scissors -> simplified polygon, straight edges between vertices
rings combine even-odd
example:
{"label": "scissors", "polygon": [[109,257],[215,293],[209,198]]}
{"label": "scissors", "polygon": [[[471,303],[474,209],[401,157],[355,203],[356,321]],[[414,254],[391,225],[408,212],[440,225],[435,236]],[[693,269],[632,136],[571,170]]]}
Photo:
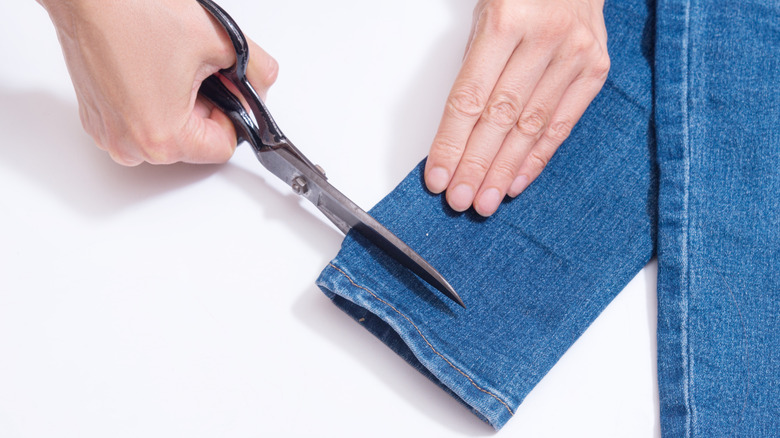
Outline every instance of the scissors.
{"label": "scissors", "polygon": [[251,146],[261,164],[291,187],[294,192],[310,201],[344,234],[354,229],[393,258],[450,299],[465,308],[463,301],[443,276],[405,243],[329,183],[323,170],[306,158],[280,130],[263,102],[247,79],[246,72],[249,56],[248,42],[234,20],[219,6],[211,0],[197,0],[223,26],[231,40],[236,53],[236,62],[231,68],[220,70],[219,75],[234,85],[249,106],[249,112],[244,107],[239,98],[228,89],[217,75],[212,75],[202,83],[199,93],[226,114],[235,126],[238,143],[245,141]]}

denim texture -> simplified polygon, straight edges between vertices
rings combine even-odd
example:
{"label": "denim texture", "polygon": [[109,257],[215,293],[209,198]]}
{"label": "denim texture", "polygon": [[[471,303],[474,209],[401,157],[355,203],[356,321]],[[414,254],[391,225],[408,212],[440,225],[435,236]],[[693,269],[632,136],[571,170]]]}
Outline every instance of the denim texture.
{"label": "denim texture", "polygon": [[658,12],[655,90],[660,178],[658,260],[658,364],[662,427],[665,436],[706,437],[725,436],[780,437],[780,267],[780,71],[780,2],[659,1]]}
{"label": "denim texture", "polygon": [[780,360],[775,350],[780,344],[778,317],[780,238],[780,97],[777,90],[780,12],[775,8],[746,3],[736,14],[732,3],[647,2],[637,0],[607,3],[605,10],[612,69],[604,87],[540,177],[518,198],[503,203],[498,212],[485,220],[472,211],[455,214],[440,197],[425,191],[421,164],[370,213],[422,255],[449,280],[469,307],[462,310],[355,233],[348,234],[338,255],[324,271],[317,283],[333,301],[417,369],[498,429],[508,421],[525,396],[636,273],[659,251],[659,385],[664,436],[772,436],[778,432]]}

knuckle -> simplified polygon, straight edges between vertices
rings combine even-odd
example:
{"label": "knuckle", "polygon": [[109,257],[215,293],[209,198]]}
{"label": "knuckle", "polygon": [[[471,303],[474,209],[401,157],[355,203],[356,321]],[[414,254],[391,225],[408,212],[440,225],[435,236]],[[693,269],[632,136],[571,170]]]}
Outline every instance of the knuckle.
{"label": "knuckle", "polygon": [[499,95],[490,102],[482,116],[483,120],[489,123],[505,128],[511,127],[518,119],[523,110],[515,99],[508,95]]}
{"label": "knuckle", "polygon": [[96,137],[92,137],[94,143],[97,148],[103,151],[108,151],[109,147],[101,139]]}
{"label": "knuckle", "polygon": [[551,124],[546,133],[546,134],[550,139],[559,144],[568,138],[574,125],[571,121],[567,120],[563,120]]}
{"label": "knuckle", "polygon": [[263,83],[269,87],[275,83],[278,77],[279,73],[279,65],[277,61],[272,57],[268,55],[267,65],[263,75]]}
{"label": "knuckle", "polygon": [[91,137],[98,148],[105,151],[109,150],[111,143],[104,137],[107,137],[104,129],[98,129],[102,127],[93,121],[89,111],[82,105],[80,105],[79,114],[82,128],[86,134],[87,134]]}
{"label": "knuckle", "polygon": [[468,155],[463,157],[459,167],[462,167],[467,175],[471,176],[482,175],[486,174],[490,167],[492,161],[485,157],[478,155]]}
{"label": "knuckle", "polygon": [[504,0],[495,0],[486,5],[482,10],[480,21],[488,33],[498,37],[508,37],[513,34],[517,26],[516,20],[513,19],[515,6],[512,1]]}
{"label": "knuckle", "polygon": [[592,65],[590,74],[593,78],[601,81],[605,81],[609,73],[611,66],[611,62],[609,56],[605,53]]}
{"label": "knuckle", "polygon": [[208,49],[207,53],[211,53],[217,65],[221,68],[229,68],[236,60],[235,49],[232,45],[229,40],[224,40],[220,39],[219,41],[212,41],[217,44],[211,44]]}
{"label": "knuckle", "polygon": [[493,164],[490,171],[494,178],[507,183],[508,185],[513,180],[516,175],[518,165],[512,161],[506,160],[497,160]]}
{"label": "knuckle", "polygon": [[543,20],[542,25],[538,27],[539,37],[547,41],[551,41],[564,39],[568,35],[569,35],[574,24],[574,18],[572,14],[567,8],[558,6],[551,6],[551,10]]}
{"label": "knuckle", "polygon": [[152,164],[170,164],[178,161],[177,144],[176,137],[167,131],[163,130],[148,130],[141,134],[137,134],[131,139],[132,147],[136,148],[140,153],[144,160]]}
{"label": "knuckle", "polygon": [[566,46],[563,54],[570,59],[575,59],[584,62],[591,62],[599,59],[604,49],[601,42],[591,29],[578,25],[568,32],[569,34],[565,44]]}
{"label": "knuckle", "polygon": [[88,110],[86,109],[84,105],[79,105],[79,116],[82,128],[85,132],[94,137],[96,136],[92,129],[93,124],[90,117]]}
{"label": "knuckle", "polygon": [[595,42],[593,38],[588,33],[584,32],[575,32],[572,36],[569,44],[569,48],[570,56],[575,57],[583,57],[588,55],[593,47]]}
{"label": "knuckle", "polygon": [[120,148],[114,147],[108,147],[107,151],[112,160],[118,164],[129,167],[134,166],[140,164],[138,160],[133,158],[124,152]]}
{"label": "knuckle", "polygon": [[107,151],[114,160],[118,162],[123,161],[122,158],[125,154],[121,151],[125,151],[124,145],[125,143],[122,138],[116,135],[111,131],[107,131],[101,136],[93,136],[94,140],[100,149]]}
{"label": "knuckle", "polygon": [[459,157],[463,150],[463,145],[446,136],[439,134],[434,141],[431,152],[432,158],[449,157]]}
{"label": "knuckle", "polygon": [[537,151],[532,151],[527,157],[526,159],[531,168],[535,170],[537,173],[544,169],[549,161],[549,157],[543,154],[541,154]]}
{"label": "knuckle", "polygon": [[88,134],[92,139],[96,147],[101,150],[106,151],[110,150],[110,149],[114,148],[114,144],[108,139],[104,136],[98,135],[99,134],[87,131]]}
{"label": "knuckle", "polygon": [[539,109],[535,109],[530,111],[523,113],[515,126],[518,132],[523,135],[529,137],[536,138],[538,139],[544,131],[547,124],[547,117],[545,113]]}
{"label": "knuckle", "polygon": [[447,103],[447,107],[449,112],[458,116],[475,117],[479,116],[482,112],[485,106],[485,99],[484,94],[479,88],[472,85],[461,85],[450,94]]}

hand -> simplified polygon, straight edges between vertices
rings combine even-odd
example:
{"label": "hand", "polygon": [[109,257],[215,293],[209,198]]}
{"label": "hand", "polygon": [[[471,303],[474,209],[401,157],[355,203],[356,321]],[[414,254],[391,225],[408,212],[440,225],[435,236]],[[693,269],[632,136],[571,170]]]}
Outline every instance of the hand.
{"label": "hand", "polygon": [[[181,161],[195,163],[225,162],[231,157],[236,145],[236,133],[228,117],[197,95],[201,82],[214,73],[235,63],[235,53],[227,35],[219,24],[195,0],[140,0],[117,3],[97,0],[38,0],[48,11],[56,28],[78,99],[82,124],[100,148],[107,151],[116,162],[130,166],[146,161],[155,164],[166,164]],[[250,40],[249,79],[262,98],[275,80],[278,69],[276,61]]]}
{"label": "hand", "polygon": [[606,44],[607,37],[603,16],[603,0],[481,0],[476,7],[471,37],[462,67],[452,89],[426,165],[425,178],[428,189],[437,194],[445,190],[448,203],[455,211],[464,211],[472,205],[481,216],[488,216],[494,213],[506,195],[516,197],[538,176],[605,82],[610,65]]}

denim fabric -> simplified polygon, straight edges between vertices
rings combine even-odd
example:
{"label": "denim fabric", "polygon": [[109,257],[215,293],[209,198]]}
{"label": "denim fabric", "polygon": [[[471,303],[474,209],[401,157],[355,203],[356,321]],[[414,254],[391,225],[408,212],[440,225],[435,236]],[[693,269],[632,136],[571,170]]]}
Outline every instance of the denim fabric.
{"label": "denim fabric", "polygon": [[484,220],[472,212],[456,214],[440,198],[423,189],[422,164],[370,212],[441,271],[469,307],[465,310],[443,297],[355,233],[348,234],[341,250],[317,282],[332,300],[406,360],[497,429],[506,423],[530,390],[659,248],[659,378],[663,434],[669,436],[770,435],[778,430],[778,320],[780,224],[780,152],[777,80],[778,10],[747,5],[737,21],[726,2],[695,7],[669,2],[656,5],[635,0],[608,3],[605,8],[612,67],[607,83],[540,177],[517,199],[505,202],[494,216]]}
{"label": "denim fabric", "polygon": [[658,347],[662,427],[665,436],[685,437],[738,436],[761,437],[780,436],[780,267],[780,87],[780,2],[659,1],[658,13],[655,86],[660,180],[659,210]]}

